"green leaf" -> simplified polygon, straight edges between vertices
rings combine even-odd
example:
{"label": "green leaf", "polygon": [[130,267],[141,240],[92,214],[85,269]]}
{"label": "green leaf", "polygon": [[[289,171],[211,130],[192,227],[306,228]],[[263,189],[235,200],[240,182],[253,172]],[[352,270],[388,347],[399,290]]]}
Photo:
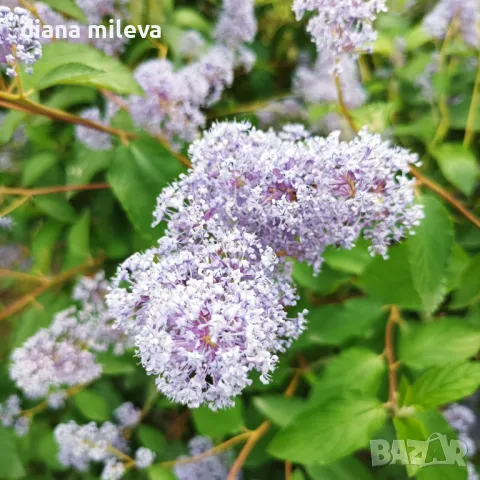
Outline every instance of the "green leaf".
{"label": "green leaf", "polygon": [[87,23],[87,19],[82,9],[72,0],[44,0],[44,4],[45,3],[50,6],[57,11],[67,15],[68,16],[76,19],[83,23]]}
{"label": "green leaf", "polygon": [[150,467],[147,471],[147,473],[149,480],[175,480],[176,478],[172,472],[171,470],[165,468],[160,465],[157,464]]}
{"label": "green leaf", "polygon": [[438,320],[432,323],[420,324],[406,322],[401,326],[398,350],[398,356],[400,361],[412,368],[419,370],[438,365],[444,365],[448,363],[462,361],[474,356],[480,348],[480,331],[471,326],[465,319],[450,317]]}
{"label": "green leaf", "polygon": [[63,225],[54,220],[50,219],[45,222],[35,234],[32,241],[31,253],[34,260],[32,268],[32,272],[37,273],[48,274],[51,272],[52,256],[53,258],[55,244],[59,238],[63,228]]}
{"label": "green leaf", "polygon": [[[37,62],[33,74],[21,76],[25,89],[35,89],[44,88],[43,83],[50,85],[48,78],[57,78],[63,83],[68,83],[72,85],[88,85],[109,90],[119,94],[144,94],[134,79],[132,73],[119,60],[109,56],[87,44],[70,43],[62,41],[57,41],[43,46],[43,57],[41,62]],[[69,82],[67,78],[67,68],[75,75]],[[79,59],[78,64],[72,68],[67,66],[72,64],[72,59]],[[79,65],[83,65],[85,69],[81,71]],[[84,80],[87,74],[88,83]]]}
{"label": "green leaf", "polygon": [[368,338],[382,325],[382,322],[385,317],[385,313],[382,309],[382,302],[369,298],[349,299],[340,305],[330,305],[310,309],[308,317],[309,321],[309,327],[304,334],[311,343],[326,345],[341,345],[350,339],[355,337]]}
{"label": "green leaf", "polygon": [[84,264],[87,260],[91,258],[90,249],[90,213],[87,209],[83,214],[75,223],[71,228],[67,236],[67,248],[66,257],[64,263],[64,270],[69,269],[78,265]]}
{"label": "green leaf", "polygon": [[129,147],[122,146],[117,149],[114,160],[108,171],[108,179],[116,196],[125,210],[133,225],[144,235],[151,235],[152,213],[156,204],[156,199],[162,189],[184,170],[170,152],[153,140],[141,140],[130,143]]}
{"label": "green leaf", "polygon": [[447,291],[450,292],[458,288],[461,284],[462,276],[468,265],[470,261],[470,259],[468,255],[465,251],[459,244],[455,243],[452,249],[452,255],[450,259],[450,263],[448,268],[447,281]]}
{"label": "green leaf", "polygon": [[338,286],[349,278],[348,274],[334,270],[324,264],[320,272],[317,276],[314,277],[313,268],[306,264],[305,263],[295,262],[294,265],[293,277],[296,283],[301,286],[317,293],[326,294],[332,293]]}
{"label": "green leaf", "polygon": [[266,395],[262,396],[256,397],[253,400],[255,407],[267,418],[277,425],[281,426],[285,426],[298,414],[305,408],[306,402],[300,398],[289,398],[282,395]]}
{"label": "green leaf", "polygon": [[470,262],[461,276],[460,285],[454,294],[452,303],[450,304],[450,308],[455,309],[463,308],[473,304],[480,299],[480,254],[477,254]]}
{"label": "green leaf", "polygon": [[362,239],[360,239],[352,250],[340,250],[333,247],[328,247],[324,253],[325,263],[330,267],[336,270],[339,270],[348,273],[358,275],[362,273],[368,265],[373,261],[373,257],[368,253],[368,242]]}
{"label": "green leaf", "polygon": [[17,450],[14,436],[12,432],[3,428],[0,428],[0,478],[10,479],[23,478],[25,477],[26,473],[19,456]]}
{"label": "green leaf", "polygon": [[353,457],[349,457],[325,466],[307,466],[306,468],[309,475],[313,480],[374,480],[371,474],[360,461]]}
{"label": "green leaf", "polygon": [[101,70],[77,63],[69,63],[59,66],[49,72],[42,78],[37,86],[38,89],[45,89],[57,85],[80,85],[94,87],[104,87],[99,82],[98,78],[105,74],[105,70]]}
{"label": "green leaf", "polygon": [[38,208],[53,219],[66,223],[74,223],[76,219],[75,211],[62,194],[49,194],[34,197],[34,202]]}
{"label": "green leaf", "polygon": [[[114,155],[113,151],[95,151],[89,150],[86,146],[76,143],[74,153],[67,167],[66,172],[67,184],[72,185],[82,185],[90,183],[90,182],[96,174],[108,168],[112,161]],[[75,192],[71,192],[71,196],[73,196]]]}
{"label": "green leaf", "polygon": [[91,390],[83,390],[77,394],[74,398],[75,405],[79,410],[87,419],[97,421],[99,422],[106,421],[111,417],[111,410],[108,403],[103,397],[103,396],[96,392]]}
{"label": "green leaf", "polygon": [[333,397],[339,396],[348,391],[356,391],[374,396],[378,391],[386,371],[386,365],[384,357],[363,347],[354,347],[343,351],[343,352],[328,363],[318,381],[313,387],[309,402],[310,405],[314,405]]}
{"label": "green leaf", "polygon": [[211,27],[208,21],[198,11],[191,8],[177,8],[173,13],[173,22],[176,26],[188,29],[192,29],[200,31],[208,35],[210,32]]}
{"label": "green leaf", "polygon": [[459,143],[445,143],[433,150],[432,155],[436,160],[445,178],[453,185],[459,189],[463,193],[468,196],[473,193],[476,183],[476,177],[478,173],[478,167],[474,153],[468,148]]}
{"label": "green leaf", "polygon": [[480,364],[476,363],[461,363],[432,368],[419,377],[413,384],[407,395],[406,402],[411,405],[420,405],[424,407],[433,407],[442,405],[453,402],[470,395],[480,386]]}
{"label": "green leaf", "polygon": [[373,262],[368,266],[363,274],[359,278],[358,283],[361,288],[365,289],[367,293],[385,304],[395,304],[402,308],[417,310],[423,308],[423,303],[414,286],[411,269],[409,263],[409,254],[407,245],[403,243],[389,249],[389,259],[385,260],[381,257],[375,257]]}
{"label": "green leaf", "polygon": [[380,429],[386,420],[387,414],[383,404],[375,399],[358,395],[331,399],[327,402],[316,407],[303,411],[275,436],[268,448],[269,453],[276,457],[308,465],[315,464],[325,465],[340,459],[366,446],[375,433]]}
{"label": "green leaf", "polygon": [[140,425],[137,430],[137,434],[141,445],[153,451],[158,454],[161,454],[165,449],[166,445],[166,441],[162,432],[158,429],[152,426],[148,425]]}
{"label": "green leaf", "polygon": [[22,168],[22,181],[23,185],[27,186],[31,186],[38,180],[59,160],[58,156],[52,153],[47,152],[37,154],[30,158],[26,161]]}
{"label": "green leaf", "polygon": [[293,471],[291,478],[291,480],[306,480],[304,475],[302,471],[299,469],[297,469]]}
{"label": "green leaf", "polygon": [[423,302],[424,310],[429,314],[433,312],[442,301],[446,293],[446,275],[451,255],[454,238],[453,226],[447,211],[439,201],[432,197],[424,197],[423,202],[425,217],[416,229],[416,233],[408,239],[409,259],[415,288]]}
{"label": "green leaf", "polygon": [[126,358],[119,357],[112,354],[108,352],[102,353],[102,352],[97,354],[97,360],[102,366],[102,373],[105,375],[127,375],[135,371],[135,367],[130,357]]}
{"label": "green leaf", "polygon": [[4,145],[11,141],[15,133],[22,122],[27,118],[28,114],[18,111],[10,110],[2,119],[0,123],[0,145]]}
{"label": "green leaf", "polygon": [[215,412],[206,406],[202,406],[192,411],[193,421],[197,430],[200,434],[215,438],[223,437],[228,434],[234,434],[239,432],[244,425],[243,414],[243,403],[240,397],[235,400],[235,406],[231,408]]}

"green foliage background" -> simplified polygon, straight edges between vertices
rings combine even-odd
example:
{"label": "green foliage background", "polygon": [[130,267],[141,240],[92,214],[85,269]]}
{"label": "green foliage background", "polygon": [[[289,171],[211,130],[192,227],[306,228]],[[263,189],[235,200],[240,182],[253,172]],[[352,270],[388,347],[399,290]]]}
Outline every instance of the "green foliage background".
{"label": "green foliage background", "polygon": [[[324,268],[317,278],[306,265],[296,264],[294,276],[302,298],[298,308],[310,310],[308,330],[283,357],[270,385],[264,386],[256,379],[232,409],[214,413],[205,408],[190,411],[155,394],[153,379],[148,378],[130,351],[120,358],[102,354],[103,378],[68,400],[66,408],[37,415],[27,436],[18,440],[10,430],[0,428],[0,478],[57,479],[98,479],[98,470],[78,474],[60,465],[52,432],[56,424],[72,419],[80,423],[109,421],[113,410],[125,401],[153,407],[132,437],[133,445],[147,447],[157,452],[157,463],[146,472],[129,471],[127,478],[158,480],[173,478],[170,470],[158,464],[186,453],[186,442],[196,434],[208,435],[218,444],[270,420],[271,426],[257,444],[243,467],[244,479],[285,478],[285,462],[293,462],[292,480],[404,479],[411,475],[420,480],[466,480],[465,467],[437,466],[420,469],[391,466],[372,469],[368,446],[370,439],[427,439],[435,432],[455,435],[440,413],[442,407],[473,394],[480,384],[480,230],[450,202],[423,183],[417,189],[418,201],[425,205],[426,217],[416,235],[390,249],[390,259],[371,258],[363,241],[350,252],[328,249]],[[117,264],[133,252],[152,246],[162,229],[150,229],[155,198],[162,188],[186,170],[170,150],[140,131],[139,138],[118,145],[109,152],[93,152],[75,141],[73,124],[12,110],[0,130],[0,145],[16,154],[16,170],[0,174],[2,186],[26,189],[108,183],[110,188],[30,196],[26,192],[13,196],[0,189],[0,208],[6,209],[25,196],[28,201],[14,211],[15,229],[1,238],[7,244],[21,244],[25,255],[33,260],[30,274],[55,278],[62,272],[95,264],[111,275]],[[365,124],[422,156],[422,173],[478,217],[479,213],[480,103],[469,127],[477,134],[469,145],[463,145],[477,72],[472,63],[478,55],[456,37],[444,48],[443,68],[433,76],[434,102],[423,98],[415,82],[443,45],[426,37],[419,24],[434,2],[417,1],[406,11],[403,0],[391,0],[389,13],[378,18],[379,39],[372,55],[361,58],[362,76],[370,101],[352,114],[357,124]],[[87,46],[56,42],[44,48],[44,58],[35,65],[35,74],[23,78],[25,90],[34,89],[31,98],[47,106],[76,114],[87,105],[104,106],[103,90],[125,95],[139,91],[130,71],[141,61],[157,55],[156,47],[148,40],[134,40],[119,61]],[[238,76],[219,104],[208,112],[210,120],[248,119],[256,123],[255,111],[289,92],[292,73],[301,51],[315,51],[302,22],[295,22],[288,0],[257,0],[260,31],[253,46],[258,60],[251,74]],[[49,325],[55,312],[69,305],[74,274],[65,281],[56,283],[0,322],[1,347],[0,401],[16,391],[8,375],[9,353],[42,327]],[[193,28],[210,35],[218,2],[131,1],[132,24],[161,24],[170,59],[177,63],[178,39],[182,29]],[[34,282],[4,275],[0,279],[0,303],[6,310],[38,287]],[[314,125],[338,105],[308,105],[308,123]],[[17,125],[25,124],[29,143],[17,150],[11,140]],[[124,111],[116,117],[114,126],[131,133],[135,128]],[[282,395],[296,371],[300,379],[293,397]],[[71,0],[48,3],[73,15]],[[398,50],[398,39],[403,39],[405,52]],[[393,354],[395,363],[389,365],[387,352]],[[388,343],[388,324],[393,340]]]}

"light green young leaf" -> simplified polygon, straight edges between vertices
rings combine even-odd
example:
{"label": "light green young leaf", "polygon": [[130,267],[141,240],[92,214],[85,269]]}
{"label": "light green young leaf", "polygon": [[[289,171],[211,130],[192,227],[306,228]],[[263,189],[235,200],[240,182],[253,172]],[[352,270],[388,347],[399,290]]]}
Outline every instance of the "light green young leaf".
{"label": "light green young leaf", "polygon": [[0,428],[0,479],[10,479],[25,478],[26,473],[22,464],[16,445],[15,438],[13,432],[4,428]]}
{"label": "light green young leaf", "polygon": [[443,405],[458,400],[471,394],[480,386],[480,363],[458,363],[429,369],[414,382],[409,391],[406,398],[406,403],[412,405],[420,405],[424,407],[433,407]]}
{"label": "light green young leaf", "polygon": [[237,397],[234,407],[228,409],[220,410],[215,412],[206,406],[202,406],[196,409],[192,410],[192,417],[197,430],[200,434],[215,438],[223,437],[228,434],[234,434],[240,432],[244,425],[243,412],[243,403],[241,398]]}
{"label": "light green young leaf", "polygon": [[311,465],[306,467],[308,473],[312,480],[373,480],[373,477],[366,467],[358,460],[354,457],[349,457],[325,466],[313,466]]}
{"label": "light green young leaf", "polygon": [[480,331],[461,318],[448,317],[436,321],[432,323],[422,324],[407,322],[403,324],[400,330],[398,357],[401,362],[414,369],[421,370],[432,366],[443,365],[468,359],[476,354],[480,348]]}
{"label": "light green young leaf", "polygon": [[[118,60],[109,56],[87,44],[70,43],[62,41],[56,41],[43,46],[43,57],[41,62],[36,63],[33,75],[23,75],[22,80],[25,89],[34,89],[45,88],[41,85],[49,75],[54,75],[65,80],[65,73],[66,65],[72,64],[72,59],[79,59],[77,66],[72,67],[72,72],[79,77],[76,81],[75,76],[69,84],[76,85],[86,85],[83,76],[89,71],[89,85],[106,89],[119,94],[144,94],[134,79],[130,70]],[[78,65],[84,65],[85,70],[81,73]],[[56,69],[57,73],[53,73]]]}
{"label": "light green young leaf", "polygon": [[477,254],[470,262],[461,275],[460,285],[456,291],[455,291],[452,303],[450,304],[450,308],[455,309],[460,309],[471,305],[480,299],[480,254]]}
{"label": "light green young leaf", "polygon": [[59,159],[58,155],[50,152],[43,152],[35,155],[28,159],[24,164],[22,170],[22,184],[26,186],[31,186],[45,174]]}
{"label": "light green young leaf", "polygon": [[386,371],[386,364],[383,356],[365,348],[359,347],[354,347],[344,351],[339,355],[328,363],[317,382],[313,386],[312,392],[309,401],[310,406],[317,405],[325,402],[328,398],[337,397],[349,391],[354,391],[359,392],[373,396],[377,394]]}
{"label": "light green young leaf", "polygon": [[65,196],[61,194],[50,194],[48,195],[35,196],[33,200],[37,207],[53,219],[66,223],[74,223],[76,219],[75,211],[71,205],[65,198]]}
{"label": "light green young leaf", "polygon": [[101,422],[109,420],[111,415],[111,410],[108,403],[102,395],[92,390],[84,390],[75,395],[74,400],[76,406],[79,410],[87,419],[99,422]]}
{"label": "light green young leaf", "polygon": [[105,71],[77,63],[66,63],[68,64],[61,65],[50,71],[41,79],[37,86],[38,89],[45,89],[57,85],[74,85],[94,87],[102,87],[98,80],[98,78],[105,74]]}
{"label": "light green young leaf", "polygon": [[91,257],[90,248],[90,213],[87,209],[78,219],[71,228],[67,236],[67,248],[66,257],[64,263],[64,270],[69,269],[78,265],[84,264]]}
{"label": "light green young leaf", "polygon": [[301,398],[289,398],[282,395],[265,395],[253,398],[253,403],[258,410],[270,420],[277,425],[281,426],[285,426],[297,415],[305,408],[306,404],[305,400]]}
{"label": "light green young leaf", "polygon": [[377,256],[358,279],[358,283],[361,288],[365,289],[370,296],[386,304],[395,304],[402,308],[407,309],[418,310],[423,308],[423,303],[414,286],[411,269],[409,263],[409,253],[406,242],[389,249],[389,259],[385,260]]}
{"label": "light green young leaf", "polygon": [[425,217],[416,229],[416,233],[408,239],[409,258],[414,286],[423,303],[423,309],[429,314],[433,312],[442,301],[446,293],[446,274],[451,255],[454,238],[453,225],[445,208],[435,197],[424,197],[423,202]]}
{"label": "light green young leaf", "polygon": [[474,154],[470,148],[466,147],[459,143],[445,143],[433,150],[432,155],[436,160],[445,178],[463,193],[468,196],[472,194],[476,184],[476,177],[478,173],[478,165]]}
{"label": "light green young leaf", "polygon": [[326,265],[322,265],[322,269],[318,275],[314,277],[313,268],[306,264],[305,263],[295,262],[294,266],[293,277],[296,283],[302,287],[325,295],[331,293],[338,288],[340,284],[348,280],[349,275],[344,272],[340,272],[332,269]]}
{"label": "light green young leaf", "polygon": [[268,448],[269,453],[281,459],[288,460],[307,465],[326,465],[342,458],[366,446],[375,433],[381,428],[387,417],[387,413],[382,403],[372,397],[365,397],[357,394],[351,396],[331,399],[320,405],[302,412],[298,415],[274,437]]}

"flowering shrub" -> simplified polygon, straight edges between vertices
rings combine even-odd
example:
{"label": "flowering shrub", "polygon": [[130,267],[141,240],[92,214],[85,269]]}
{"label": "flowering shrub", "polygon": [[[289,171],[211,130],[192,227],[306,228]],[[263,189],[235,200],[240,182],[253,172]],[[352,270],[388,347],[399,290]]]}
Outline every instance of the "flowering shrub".
{"label": "flowering shrub", "polygon": [[[478,442],[480,319],[479,149],[480,115],[480,7],[479,1],[332,0],[177,2],[62,0],[4,0],[0,13],[0,317],[2,368],[0,378],[0,478],[199,480],[271,479],[479,479]],[[109,31],[136,25],[136,37],[91,38],[90,25]],[[162,26],[162,39],[140,33],[149,25]],[[369,443],[393,446],[378,457]],[[62,39],[62,26],[78,33]],[[415,459],[412,446],[424,448]],[[57,34],[44,35],[50,25]]]}

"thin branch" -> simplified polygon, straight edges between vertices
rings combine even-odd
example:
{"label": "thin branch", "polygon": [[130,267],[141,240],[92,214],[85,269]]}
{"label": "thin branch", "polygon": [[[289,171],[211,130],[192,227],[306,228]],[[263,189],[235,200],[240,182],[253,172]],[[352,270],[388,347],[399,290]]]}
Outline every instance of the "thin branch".
{"label": "thin branch", "polygon": [[290,461],[286,461],[285,464],[285,480],[291,480],[292,476],[292,464]]}
{"label": "thin branch", "polygon": [[30,196],[25,196],[15,201],[10,205],[0,212],[0,217],[3,217],[11,213],[22,206],[24,204],[30,199]]}
{"label": "thin branch", "polygon": [[10,278],[22,280],[35,282],[44,283],[48,281],[47,277],[38,276],[23,272],[14,271],[6,269],[0,269],[0,278]]}
{"label": "thin branch", "polygon": [[18,313],[32,303],[35,302],[38,297],[53,287],[61,284],[87,269],[93,268],[99,265],[103,262],[103,258],[101,257],[90,261],[85,264],[75,267],[50,278],[41,285],[31,292],[22,297],[4,309],[0,314],[0,321],[6,319],[12,315]]}
{"label": "thin branch", "polygon": [[75,191],[81,191],[94,190],[107,189],[111,186],[107,183],[95,183],[97,184],[77,185],[66,185],[58,186],[46,187],[31,189],[4,187],[0,187],[0,194],[9,195],[21,195],[29,198],[35,196],[57,193]]}
{"label": "thin branch", "polygon": [[348,108],[345,103],[342,88],[340,79],[337,73],[334,77],[338,100],[341,111],[350,126],[356,134],[359,130],[359,129],[354,120]]}
{"label": "thin branch", "polygon": [[477,116],[477,110],[479,101],[480,85],[480,55],[479,53],[478,62],[477,73],[469,112],[464,140],[464,146],[469,147],[472,143],[475,133],[474,127]]}
{"label": "thin branch", "polygon": [[464,206],[461,202],[456,199],[450,194],[440,186],[418,171],[415,167],[411,167],[410,172],[411,170],[412,175],[419,179],[421,183],[429,189],[436,193],[460,212],[464,216],[479,228],[480,228],[480,220]]}

